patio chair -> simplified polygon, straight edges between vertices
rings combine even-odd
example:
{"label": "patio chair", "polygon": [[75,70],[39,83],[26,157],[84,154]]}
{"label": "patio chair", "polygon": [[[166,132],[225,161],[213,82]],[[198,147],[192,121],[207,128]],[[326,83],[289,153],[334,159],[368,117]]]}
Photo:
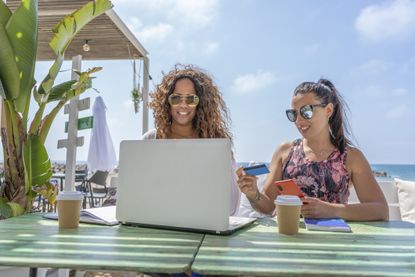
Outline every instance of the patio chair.
{"label": "patio chair", "polygon": [[[101,205],[105,197],[107,196],[108,192],[106,182],[109,172],[107,171],[101,171],[97,170],[89,179],[85,179],[81,185],[81,190],[85,193],[85,197],[89,197],[90,208],[91,207],[95,207],[97,203],[98,204]],[[84,207],[86,203],[84,201]]]}
{"label": "patio chair", "polygon": [[88,174],[88,170],[86,167],[85,169],[75,170],[75,182],[82,182],[87,178]]}

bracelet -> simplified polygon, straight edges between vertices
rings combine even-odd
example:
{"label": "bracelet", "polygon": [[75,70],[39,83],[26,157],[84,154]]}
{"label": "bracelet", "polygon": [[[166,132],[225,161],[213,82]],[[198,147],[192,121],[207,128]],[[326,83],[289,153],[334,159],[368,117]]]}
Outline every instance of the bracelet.
{"label": "bracelet", "polygon": [[254,199],[252,199],[248,198],[249,201],[253,204],[257,203],[261,198],[261,194],[258,189],[257,187],[256,191],[256,195]]}

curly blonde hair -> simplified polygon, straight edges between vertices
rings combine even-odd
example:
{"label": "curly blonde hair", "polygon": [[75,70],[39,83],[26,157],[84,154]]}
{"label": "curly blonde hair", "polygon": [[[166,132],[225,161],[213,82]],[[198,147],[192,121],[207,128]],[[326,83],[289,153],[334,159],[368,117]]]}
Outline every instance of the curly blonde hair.
{"label": "curly blonde hair", "polygon": [[162,81],[156,88],[155,92],[151,93],[152,100],[150,106],[154,111],[155,126],[157,131],[156,136],[159,139],[167,138],[167,135],[170,130],[172,122],[172,117],[170,111],[170,106],[168,100],[169,95],[173,93],[177,81],[181,79],[186,78],[192,81],[195,87],[196,93],[200,100],[196,110],[196,114],[193,120],[193,127],[200,138],[228,138],[232,141],[232,135],[229,129],[231,123],[229,111],[216,84],[213,82],[212,78],[208,73],[194,65],[188,65],[176,64],[170,72],[164,75]]}

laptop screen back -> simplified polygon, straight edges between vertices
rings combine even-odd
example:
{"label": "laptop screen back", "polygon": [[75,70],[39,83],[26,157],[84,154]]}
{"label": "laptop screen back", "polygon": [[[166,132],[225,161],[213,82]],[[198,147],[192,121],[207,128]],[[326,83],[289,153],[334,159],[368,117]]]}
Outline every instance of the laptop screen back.
{"label": "laptop screen back", "polygon": [[118,220],[124,223],[131,223],[169,227],[220,231],[228,229],[230,204],[231,166],[231,148],[230,141],[226,139],[169,139],[165,140],[145,140],[125,141],[121,142],[120,151],[119,172],[116,215]]}

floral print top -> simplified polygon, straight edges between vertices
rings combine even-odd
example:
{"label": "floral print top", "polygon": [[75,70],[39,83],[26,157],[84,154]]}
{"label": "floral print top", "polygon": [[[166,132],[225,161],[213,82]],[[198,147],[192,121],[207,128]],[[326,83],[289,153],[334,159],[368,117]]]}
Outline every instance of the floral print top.
{"label": "floral print top", "polygon": [[308,160],[304,152],[302,139],[297,139],[293,144],[286,163],[283,168],[283,179],[294,179],[302,191],[308,196],[318,198],[321,200],[332,203],[347,203],[349,195],[349,188],[348,184],[350,179],[346,167],[347,147],[343,154],[338,150],[333,151],[328,157],[327,159],[319,162]]}

